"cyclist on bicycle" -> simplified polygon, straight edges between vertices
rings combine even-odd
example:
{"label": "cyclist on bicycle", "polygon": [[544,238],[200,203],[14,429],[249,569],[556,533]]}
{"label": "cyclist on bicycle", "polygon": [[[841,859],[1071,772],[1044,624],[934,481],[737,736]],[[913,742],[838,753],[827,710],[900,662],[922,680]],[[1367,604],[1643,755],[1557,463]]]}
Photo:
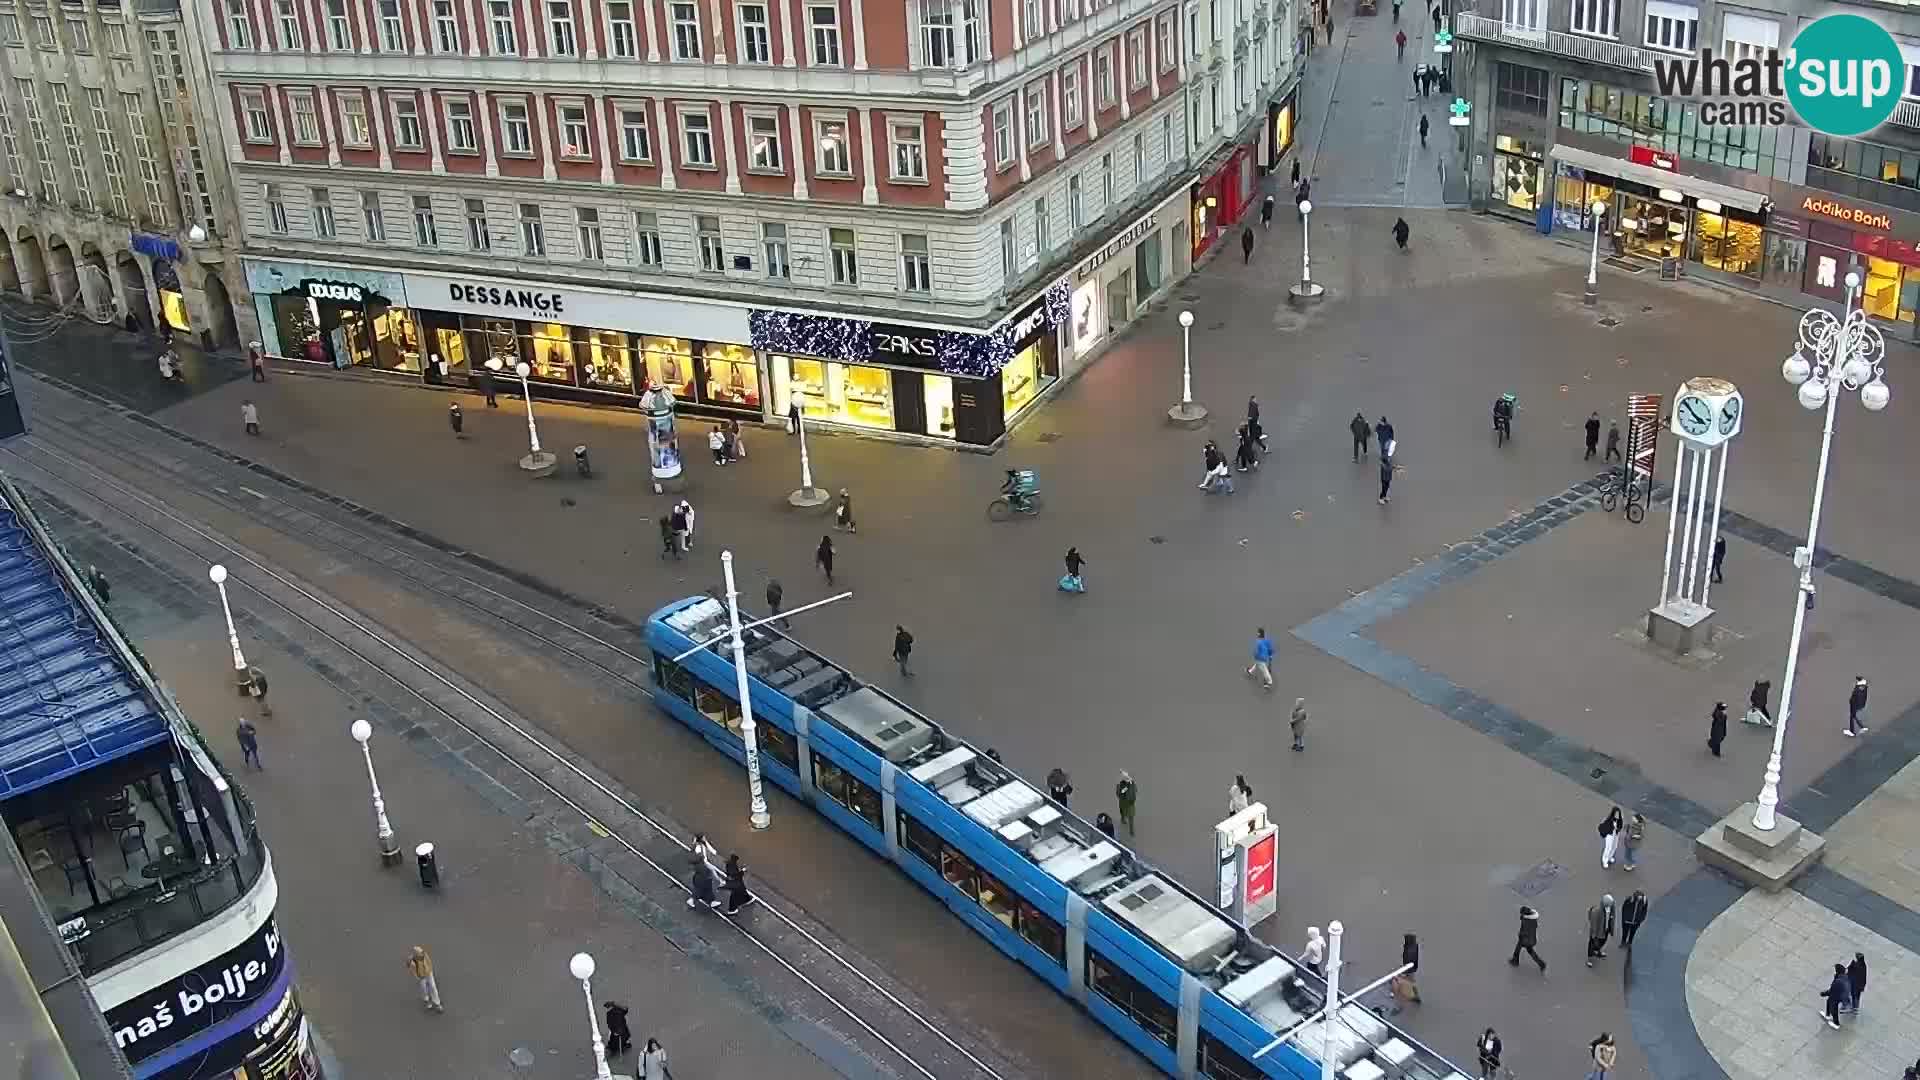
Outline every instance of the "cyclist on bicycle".
{"label": "cyclist on bicycle", "polygon": [[1030,508],[1032,497],[1037,492],[1037,478],[1030,470],[1006,469],[1006,478],[999,491],[1006,497],[1010,506],[1016,510],[1025,511]]}
{"label": "cyclist on bicycle", "polygon": [[1512,437],[1512,421],[1514,410],[1514,395],[1508,394],[1500,397],[1493,403],[1493,424],[1502,444]]}

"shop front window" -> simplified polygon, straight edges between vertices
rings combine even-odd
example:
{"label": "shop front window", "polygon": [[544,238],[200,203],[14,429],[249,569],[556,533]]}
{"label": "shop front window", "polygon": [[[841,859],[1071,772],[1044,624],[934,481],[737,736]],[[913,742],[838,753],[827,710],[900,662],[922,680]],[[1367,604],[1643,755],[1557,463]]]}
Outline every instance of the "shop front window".
{"label": "shop front window", "polygon": [[1760,270],[1763,247],[1763,231],[1760,225],[1731,218],[1723,214],[1702,211],[1696,216],[1696,231],[1699,261],[1706,266],[1723,272],[1758,278]]}
{"label": "shop front window", "polygon": [[633,391],[632,360],[629,334],[607,330],[586,330],[579,348],[582,356],[582,383],[591,387],[629,392]]}
{"label": "shop front window", "polygon": [[1003,394],[1004,416],[1010,419],[1022,408],[1032,401],[1050,380],[1040,365],[1040,345],[1036,344],[1023,350],[1002,369],[1001,375]]}
{"label": "shop front window", "polygon": [[571,331],[567,325],[555,323],[534,323],[532,327],[532,377],[570,383],[573,379],[574,358]]}
{"label": "shop front window", "polygon": [[303,295],[282,295],[273,297],[272,307],[282,355],[323,363],[326,359],[316,313],[311,301]]}
{"label": "shop front window", "polygon": [[470,360],[483,366],[490,361],[498,360],[505,372],[511,372],[521,359],[515,323],[510,320],[470,318],[465,321]]}
{"label": "shop front window", "polygon": [[1531,212],[1537,208],[1537,200],[1540,184],[1540,153],[1538,149],[1524,142],[1503,135],[1497,137],[1493,164],[1492,193],[1494,198],[1512,208]]}
{"label": "shop front window", "polygon": [[641,339],[644,362],[649,385],[666,387],[679,400],[692,400],[695,385],[693,360],[690,343],[686,339],[648,336]]}
{"label": "shop front window", "polygon": [[756,358],[752,348],[736,344],[712,342],[703,344],[703,356],[706,377],[704,402],[758,409],[760,405],[760,388]]}
{"label": "shop front window", "polygon": [[1654,199],[1622,194],[1615,233],[1621,250],[1626,253],[1652,258],[1679,258],[1685,254],[1688,212],[1683,208]]}
{"label": "shop front window", "polygon": [[1806,256],[1806,242],[1801,239],[1770,233],[1765,235],[1766,253],[1765,279],[1770,282],[1785,282],[1796,283],[1800,280]]}
{"label": "shop front window", "polygon": [[1860,306],[1872,317],[1888,320],[1903,319],[1910,322],[1914,319],[1911,309],[1902,313],[1900,303],[1903,266],[1894,261],[1872,256],[1864,256],[1866,264]]}
{"label": "shop front window", "polygon": [[774,357],[776,387],[785,387],[776,397],[776,402],[789,403],[795,393],[800,395],[804,415],[809,419],[891,431],[894,426],[891,371],[885,369],[796,357]]}
{"label": "shop front window", "polygon": [[458,329],[446,327],[435,327],[432,331],[433,350],[447,365],[450,372],[466,369],[467,361],[466,343],[463,335]]}
{"label": "shop front window", "polygon": [[956,435],[954,412],[954,396],[953,381],[951,377],[928,373],[922,376],[927,434],[937,437],[951,439]]}
{"label": "shop front window", "polygon": [[415,372],[421,371],[423,366],[419,343],[419,333],[412,313],[408,308],[380,308],[372,319],[373,354],[370,360],[372,366],[387,370]]}

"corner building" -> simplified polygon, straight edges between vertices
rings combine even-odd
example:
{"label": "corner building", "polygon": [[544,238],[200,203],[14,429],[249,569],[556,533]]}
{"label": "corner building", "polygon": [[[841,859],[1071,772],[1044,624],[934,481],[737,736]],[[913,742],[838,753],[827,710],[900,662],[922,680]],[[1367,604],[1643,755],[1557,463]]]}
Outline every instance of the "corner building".
{"label": "corner building", "polygon": [[[1894,5],[1767,0],[1689,2],[1685,0],[1479,0],[1452,15],[1459,48],[1454,82],[1473,103],[1473,125],[1462,154],[1476,208],[1521,219],[1546,232],[1592,230],[1592,204],[1603,203],[1601,254],[1621,269],[1710,277],[1806,307],[1814,300],[1840,303],[1850,269],[1862,274],[1866,313],[1904,335],[1914,335],[1920,302],[1920,15]],[[1659,96],[1654,63],[1698,57],[1701,47],[1733,60],[1786,52],[1803,26],[1825,15],[1850,12],[1871,18],[1893,34],[1905,58],[1899,102],[1887,124],[1857,139],[1831,137],[1800,127],[1705,124],[1698,102]]]}
{"label": "corner building", "polygon": [[650,384],[668,386],[688,413],[778,421],[796,402],[812,421],[940,443],[992,448],[1041,396],[1189,270],[1197,244],[1191,187],[1199,165],[1240,148],[1235,198],[1250,203],[1256,153],[1271,154],[1271,117],[1296,76],[1292,11],[1275,0],[792,0],[195,0],[192,19],[207,55],[244,222],[246,281],[269,353],[420,378],[437,354],[458,383],[489,359],[530,364],[537,395],[632,405]]}

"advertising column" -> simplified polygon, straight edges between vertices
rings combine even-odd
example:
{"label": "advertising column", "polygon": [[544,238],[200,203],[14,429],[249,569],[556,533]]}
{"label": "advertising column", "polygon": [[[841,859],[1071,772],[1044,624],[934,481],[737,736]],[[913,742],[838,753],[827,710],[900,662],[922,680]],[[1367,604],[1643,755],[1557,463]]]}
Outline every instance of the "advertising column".
{"label": "advertising column", "polygon": [[1252,927],[1277,911],[1277,828],[1268,819],[1265,804],[1255,803],[1216,825],[1214,841],[1218,866],[1219,906],[1244,925]]}

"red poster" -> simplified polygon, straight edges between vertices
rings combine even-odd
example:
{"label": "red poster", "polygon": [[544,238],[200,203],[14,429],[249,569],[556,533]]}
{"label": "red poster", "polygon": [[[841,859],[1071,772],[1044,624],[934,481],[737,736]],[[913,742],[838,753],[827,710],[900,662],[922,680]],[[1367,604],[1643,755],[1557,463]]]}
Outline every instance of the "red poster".
{"label": "red poster", "polygon": [[1667,171],[1675,171],[1678,163],[1672,154],[1642,146],[1630,147],[1630,160],[1634,163]]}
{"label": "red poster", "polygon": [[1277,844],[1277,833],[1256,841],[1248,848],[1245,893],[1246,905],[1250,907],[1264,900],[1273,893],[1275,887]]}

